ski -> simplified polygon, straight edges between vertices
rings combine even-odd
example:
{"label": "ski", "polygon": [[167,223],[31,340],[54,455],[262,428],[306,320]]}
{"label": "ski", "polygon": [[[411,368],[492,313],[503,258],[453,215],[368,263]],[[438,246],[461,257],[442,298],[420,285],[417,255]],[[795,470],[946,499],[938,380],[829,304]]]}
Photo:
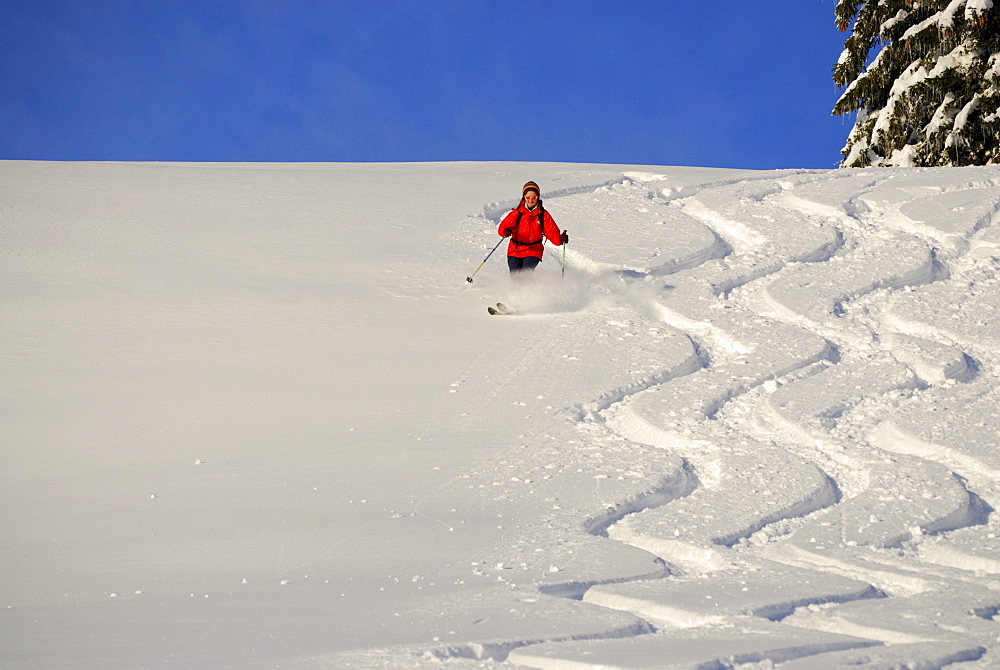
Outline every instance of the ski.
{"label": "ski", "polygon": [[490,315],[513,315],[517,313],[515,312],[502,303],[497,303],[495,307],[491,306],[487,308]]}

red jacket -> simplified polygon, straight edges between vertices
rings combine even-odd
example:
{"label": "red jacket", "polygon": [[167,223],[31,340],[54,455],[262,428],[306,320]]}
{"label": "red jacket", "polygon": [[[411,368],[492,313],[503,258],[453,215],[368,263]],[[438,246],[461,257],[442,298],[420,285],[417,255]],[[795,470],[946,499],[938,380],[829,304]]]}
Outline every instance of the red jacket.
{"label": "red jacket", "polygon": [[[513,209],[501,222],[497,232],[501,237],[511,236],[511,241],[508,246],[507,255],[520,258],[529,257],[536,257],[541,259],[543,254],[543,236],[556,246],[561,246],[561,232],[548,211],[543,209],[544,213],[544,232],[538,218],[539,206],[530,211],[522,200],[518,207]],[[520,211],[520,220],[517,219]]]}

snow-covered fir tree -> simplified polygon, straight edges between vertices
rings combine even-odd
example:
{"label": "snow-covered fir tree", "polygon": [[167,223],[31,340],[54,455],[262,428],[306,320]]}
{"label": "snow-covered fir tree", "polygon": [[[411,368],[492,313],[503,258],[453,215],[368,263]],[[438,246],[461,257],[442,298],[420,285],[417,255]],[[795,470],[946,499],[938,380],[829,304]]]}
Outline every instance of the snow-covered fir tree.
{"label": "snow-covered fir tree", "polygon": [[843,167],[894,166],[980,165],[1000,162],[1000,11],[992,0],[839,0],[835,10],[839,30],[850,33],[832,78],[844,90],[832,113],[839,115],[857,111],[855,123],[843,152]]}

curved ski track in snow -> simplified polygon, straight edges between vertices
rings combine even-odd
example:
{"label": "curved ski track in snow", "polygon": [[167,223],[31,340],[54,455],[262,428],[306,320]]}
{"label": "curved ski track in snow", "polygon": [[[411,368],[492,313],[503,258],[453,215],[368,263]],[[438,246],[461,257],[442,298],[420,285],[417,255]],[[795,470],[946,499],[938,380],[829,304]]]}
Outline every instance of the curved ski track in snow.
{"label": "curved ski track in snow", "polygon": [[[877,663],[917,661],[925,668],[982,658],[996,643],[996,625],[972,612],[995,612],[1000,595],[983,595],[983,585],[997,589],[997,564],[956,539],[970,533],[996,538],[983,513],[996,504],[998,424],[969,426],[961,415],[976,416],[976,404],[996,402],[997,261],[977,262],[967,254],[996,212],[1000,194],[994,183],[975,184],[889,205],[899,190],[910,195],[929,174],[906,175],[871,171],[799,176],[707,188],[684,200],[681,209],[714,230],[734,250],[723,262],[671,277],[677,284],[662,300],[669,320],[710,352],[711,363],[696,372],[629,395],[602,413],[620,435],[679,454],[699,473],[711,471],[714,481],[669,504],[626,517],[610,529],[609,536],[652,552],[683,571],[674,578],[592,587],[583,600],[639,614],[657,625],[664,655],[678,647],[676,629],[734,623],[748,616],[785,621],[784,626],[843,635],[894,646],[880,652]],[[729,656],[730,663],[803,657],[801,668],[862,664],[869,650],[845,652],[818,647]],[[582,646],[550,645],[514,653],[515,661],[534,667],[588,667]],[[982,333],[950,332],[940,307],[964,303],[981,314]],[[926,608],[925,599],[933,603],[938,619],[914,627],[910,612]],[[603,658],[627,658],[627,642],[606,642]],[[963,435],[961,450],[935,443],[931,435]],[[916,285],[948,297],[932,301],[914,300]],[[697,662],[727,662],[705,645]],[[763,494],[769,505],[727,506],[728,501],[759,499]],[[783,577],[767,560],[804,572]],[[803,585],[783,594],[774,583]],[[946,268],[936,268],[935,254],[946,256]],[[815,608],[830,602],[851,602],[840,607]],[[768,337],[782,346],[759,347]],[[601,655],[590,642],[586,655]],[[976,373],[964,363],[976,358]],[[721,346],[723,338],[743,347]]]}
{"label": "curved ski track in snow", "polygon": [[[978,418],[977,405],[996,404],[1000,323],[995,228],[990,228],[1000,202],[1000,187],[972,172],[966,185],[948,190],[936,186],[933,171],[895,172],[871,170],[797,174],[690,189],[680,198],[655,182],[632,180],[560,199],[557,207],[613,219],[623,212],[569,201],[599,198],[601,190],[618,192],[613,207],[637,197],[696,248],[649,249],[648,264],[628,266],[617,290],[646,314],[652,312],[691,338],[697,357],[638,383],[606,392],[576,417],[600,425],[620,439],[663,449],[670,474],[658,493],[620,505],[586,529],[650,552],[669,564],[669,577],[600,583],[583,589],[583,601],[640,615],[656,631],[640,640],[627,638],[523,646],[510,654],[511,662],[536,668],[645,667],[638,658],[675,658],[670,667],[721,667],[768,660],[783,667],[834,667],[918,663],[927,669],[961,661],[998,662],[996,611],[1000,605],[1000,543],[986,513],[1000,502],[1000,457],[996,449],[1000,425],[963,425],[962,410]],[[982,312],[981,333],[962,333],[951,329],[945,305]],[[573,265],[598,276],[610,266],[578,252]],[[753,635],[722,635],[719,626],[768,626]],[[943,421],[963,439],[935,442]],[[934,617],[915,623],[911,612],[934,611]]]}

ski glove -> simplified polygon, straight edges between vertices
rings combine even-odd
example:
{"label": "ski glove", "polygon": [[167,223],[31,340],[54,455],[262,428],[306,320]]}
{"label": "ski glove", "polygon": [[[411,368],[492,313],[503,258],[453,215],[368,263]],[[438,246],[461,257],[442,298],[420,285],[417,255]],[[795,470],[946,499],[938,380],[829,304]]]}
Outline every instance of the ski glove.
{"label": "ski glove", "polygon": [[569,241],[568,231],[563,231],[561,234],[560,240],[560,244],[563,245],[567,244]]}
{"label": "ski glove", "polygon": [[515,228],[512,227],[504,229],[504,237],[509,237],[513,235],[514,229]]}

